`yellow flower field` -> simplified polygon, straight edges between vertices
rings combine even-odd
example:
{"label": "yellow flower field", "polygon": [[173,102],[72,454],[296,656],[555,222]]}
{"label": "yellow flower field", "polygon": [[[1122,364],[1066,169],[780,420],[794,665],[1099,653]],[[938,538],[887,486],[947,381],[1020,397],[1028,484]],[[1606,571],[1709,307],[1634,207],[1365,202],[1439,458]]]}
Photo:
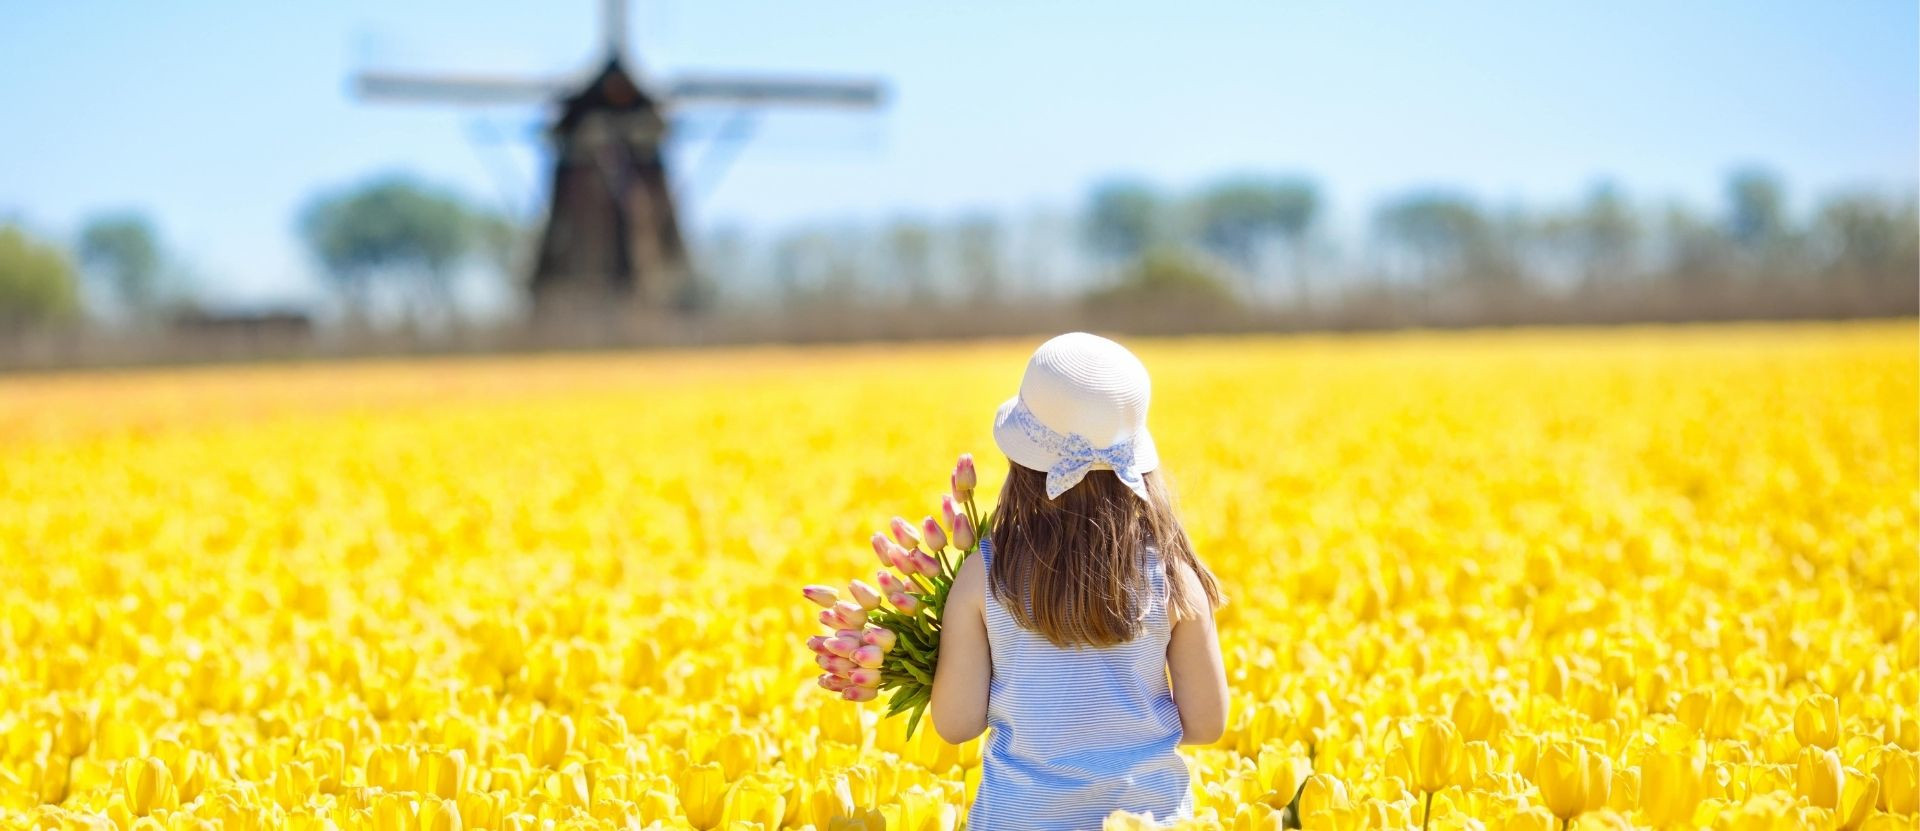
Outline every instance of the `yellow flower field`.
{"label": "yellow flower field", "polygon": [[[872,575],[867,537],[895,514],[930,514],[956,454],[976,452],[989,496],[1005,468],[987,437],[992,408],[1013,391],[1034,341],[223,368],[0,378],[0,827],[452,829],[690,828],[952,829],[961,823],[978,747],[953,748],[821,692],[803,638],[819,628],[798,586]],[[1235,698],[1231,730],[1218,745],[1190,750],[1201,828],[1278,828],[1295,790],[1306,828],[1763,827],[1920,828],[1920,387],[1914,322],[1132,342],[1155,375],[1153,426],[1192,535],[1232,597],[1219,616]]]}

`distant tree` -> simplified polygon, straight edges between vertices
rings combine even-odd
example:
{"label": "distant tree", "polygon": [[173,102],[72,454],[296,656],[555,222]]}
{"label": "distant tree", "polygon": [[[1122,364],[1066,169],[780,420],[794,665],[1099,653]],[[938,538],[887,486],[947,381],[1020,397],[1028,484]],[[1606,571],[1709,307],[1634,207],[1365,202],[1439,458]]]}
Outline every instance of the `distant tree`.
{"label": "distant tree", "polygon": [[122,211],[98,216],[86,222],[79,236],[78,252],[81,266],[97,275],[106,284],[122,307],[136,315],[150,315],[161,302],[164,259],[157,233],[146,215],[131,211]]}
{"label": "distant tree", "polygon": [[1665,249],[1665,279],[1682,288],[1698,287],[1722,282],[1733,274],[1734,253],[1732,243],[1722,229],[1697,215],[1684,204],[1673,204],[1663,213],[1661,234]]}
{"label": "distant tree", "polygon": [[1112,261],[1126,262],[1138,258],[1155,239],[1161,219],[1162,201],[1157,191],[1148,184],[1128,180],[1114,180],[1096,186],[1090,194],[1086,216],[1086,240],[1094,254]]}
{"label": "distant tree", "polygon": [[457,265],[476,247],[476,213],[457,195],[401,175],[391,175],[317,196],[302,212],[298,226],[312,252],[353,314],[364,315],[375,280],[397,280],[438,312],[450,315],[456,312],[452,284]]}
{"label": "distant tree", "polygon": [[1313,184],[1304,180],[1272,179],[1250,176],[1237,176],[1217,183],[1203,190],[1196,201],[1195,209],[1202,246],[1249,274],[1259,271],[1259,249],[1262,243],[1275,239],[1283,240],[1291,248],[1298,249],[1319,208],[1318,192]]}
{"label": "distant tree", "polygon": [[1388,203],[1376,214],[1375,227],[1396,248],[1406,253],[1413,262],[1417,282],[1430,285],[1445,279],[1461,276],[1471,263],[1475,249],[1486,244],[1489,237],[1488,225],[1477,207],[1465,197],[1443,192],[1418,192]]}
{"label": "distant tree", "polygon": [[974,214],[961,218],[954,230],[954,255],[971,299],[980,302],[997,299],[1002,284],[1002,233],[1000,224],[989,214]]}
{"label": "distant tree", "polygon": [[1577,256],[1581,262],[1583,279],[1590,284],[1618,280],[1627,276],[1633,271],[1636,248],[1640,232],[1639,224],[1628,202],[1614,183],[1602,181],[1592,188],[1574,220],[1573,230]]}
{"label": "distant tree", "polygon": [[1911,286],[1920,270],[1920,208],[1910,196],[1899,204],[1872,193],[1843,194],[1824,203],[1815,216],[1814,233],[1820,241],[1827,271],[1837,277],[1873,283]]}
{"label": "distant tree", "polygon": [[932,297],[932,230],[926,223],[916,218],[904,217],[896,220],[887,228],[885,246],[889,267],[893,277],[906,287],[909,299],[920,301]]}
{"label": "distant tree", "polygon": [[11,329],[29,325],[62,323],[76,320],[80,310],[79,290],[74,266],[64,251],[54,244],[35,238],[18,226],[0,224],[0,327]]}
{"label": "distant tree", "polygon": [[1187,251],[1169,245],[1157,245],[1147,249],[1112,285],[1089,292],[1086,299],[1094,307],[1172,310],[1177,313],[1202,314],[1224,311],[1235,307],[1239,304],[1231,287],[1215,268]]}
{"label": "distant tree", "polygon": [[1734,242],[1747,249],[1757,249],[1778,240],[1786,230],[1784,186],[1772,172],[1758,168],[1745,168],[1734,172],[1729,178],[1727,188],[1729,207],[1727,234]]}

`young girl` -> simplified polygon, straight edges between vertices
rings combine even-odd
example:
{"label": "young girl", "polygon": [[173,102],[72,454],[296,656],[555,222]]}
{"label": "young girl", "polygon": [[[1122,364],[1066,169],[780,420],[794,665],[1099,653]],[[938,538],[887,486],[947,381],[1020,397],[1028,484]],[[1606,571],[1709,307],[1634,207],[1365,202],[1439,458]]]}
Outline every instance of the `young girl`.
{"label": "young girl", "polygon": [[1075,332],[1051,339],[1033,354],[1018,393],[998,411],[994,440],[1011,462],[987,539],[960,568],[948,599],[931,706],[933,726],[949,743],[970,740],[991,727],[968,827],[974,831],[1099,829],[1106,815],[1120,809],[1170,820],[1192,811],[1188,771],[1175,746],[1212,743],[1224,732],[1228,691],[1211,611],[1223,600],[1215,579],[1197,558],[1172,506],[1146,426],[1150,379],[1139,360],[1113,340]]}

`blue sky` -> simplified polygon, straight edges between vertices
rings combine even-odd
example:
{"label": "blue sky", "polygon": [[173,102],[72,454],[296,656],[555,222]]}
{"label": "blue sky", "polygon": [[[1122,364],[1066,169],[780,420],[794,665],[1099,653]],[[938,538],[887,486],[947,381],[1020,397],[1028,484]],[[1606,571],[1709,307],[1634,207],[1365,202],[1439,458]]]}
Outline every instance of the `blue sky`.
{"label": "blue sky", "polygon": [[[1641,199],[1683,198],[1711,208],[1731,166],[1764,163],[1788,177],[1798,204],[1845,187],[1908,191],[1920,176],[1920,22],[1910,0],[1827,3],[1719,2],[1500,3],[1155,2],[804,3],[636,0],[629,39],[647,71],[662,78],[689,68],[879,75],[893,87],[891,106],[879,116],[773,116],[716,183],[686,194],[695,226],[731,220],[769,229],[807,220],[875,220],[904,209],[935,218],[964,211],[1072,207],[1096,178],[1127,173],[1180,189],[1232,171],[1305,172],[1322,182],[1338,223],[1356,226],[1377,198],[1414,187],[1453,186],[1494,203],[1565,201],[1607,176]],[[115,3],[79,1],[15,5],[0,28],[0,214],[66,236],[92,211],[131,206],[154,214],[172,245],[219,291],[242,301],[300,300],[318,286],[293,230],[293,216],[313,191],[388,170],[410,170],[487,200],[529,202],[538,176],[537,107],[477,110],[356,103],[345,81],[360,66],[556,75],[586,68],[596,54],[599,3],[589,0],[543,2]],[[481,130],[507,134],[505,142],[474,142]]]}

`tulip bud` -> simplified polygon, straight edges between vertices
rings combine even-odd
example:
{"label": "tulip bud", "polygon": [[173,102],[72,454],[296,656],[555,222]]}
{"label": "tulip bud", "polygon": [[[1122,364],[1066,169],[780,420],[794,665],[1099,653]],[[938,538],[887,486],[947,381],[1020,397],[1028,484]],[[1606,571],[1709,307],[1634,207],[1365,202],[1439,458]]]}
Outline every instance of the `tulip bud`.
{"label": "tulip bud", "polygon": [[824,655],[817,658],[816,663],[833,674],[844,676],[849,672],[858,667],[850,659],[838,656]]}
{"label": "tulip bud", "polygon": [[910,550],[918,548],[921,543],[920,537],[910,524],[904,518],[896,517],[891,520],[890,528],[894,539],[902,548]]}
{"label": "tulip bud", "polygon": [[862,581],[853,580],[848,588],[853,599],[863,610],[871,611],[879,607],[883,600],[881,594],[872,586]]}
{"label": "tulip bud", "polygon": [[867,629],[862,632],[860,640],[863,645],[869,645],[878,647],[882,653],[890,652],[897,642],[897,635],[891,630],[877,627]]}
{"label": "tulip bud", "polygon": [[846,688],[842,693],[843,699],[854,702],[861,702],[872,701],[877,696],[877,692],[874,688],[855,685]]}
{"label": "tulip bud", "polygon": [[863,642],[862,638],[864,627],[860,628],[848,628],[836,629],[833,634],[834,637],[846,638],[858,642]]}
{"label": "tulip bud", "polygon": [[809,585],[802,588],[803,596],[808,600],[823,607],[831,607],[838,599],[838,594],[833,588],[821,585]]}
{"label": "tulip bud", "polygon": [[923,519],[922,528],[928,549],[935,552],[943,550],[947,543],[946,535],[941,526],[933,517],[929,516]]}
{"label": "tulip bud", "polygon": [[878,668],[884,661],[884,652],[877,647],[869,644],[856,647],[848,657],[858,666],[864,668]]}
{"label": "tulip bud", "polygon": [[861,646],[856,639],[851,639],[843,637],[835,637],[827,640],[825,644],[826,653],[839,657],[851,659],[855,650]]}
{"label": "tulip bud", "polygon": [[956,497],[964,501],[977,486],[977,476],[973,456],[968,453],[960,455],[952,479]]}
{"label": "tulip bud", "polygon": [[823,674],[816,679],[820,687],[833,692],[839,692],[851,686],[853,682],[849,678],[830,674]]}
{"label": "tulip bud", "polygon": [[879,585],[880,591],[888,595],[906,591],[910,588],[905,582],[898,578],[891,571],[881,571],[876,573],[876,581]]}
{"label": "tulip bud", "polygon": [[856,629],[865,625],[868,611],[849,601],[842,601],[835,604],[831,610],[838,615],[841,622],[836,628],[845,628]]}
{"label": "tulip bud", "polygon": [[857,668],[849,673],[846,679],[850,684],[865,687],[877,687],[881,680],[881,671],[876,668],[864,668]]}
{"label": "tulip bud", "polygon": [[902,613],[910,615],[916,614],[921,606],[920,601],[910,594],[900,592],[889,595],[889,602]]}
{"label": "tulip bud", "polygon": [[907,553],[911,559],[912,571],[921,575],[929,577],[938,576],[941,572],[941,562],[923,551],[914,550]]}
{"label": "tulip bud", "polygon": [[960,514],[957,510],[955,500],[951,494],[942,495],[940,502],[941,516],[944,526],[950,528],[954,527]]}
{"label": "tulip bud", "polygon": [[809,649],[816,654],[825,654],[826,650],[825,645],[827,638],[823,636],[816,635],[807,639],[806,644]]}
{"label": "tulip bud", "polygon": [[964,514],[955,519],[953,526],[952,543],[954,548],[963,552],[972,550],[977,542],[976,532],[970,519]]}

